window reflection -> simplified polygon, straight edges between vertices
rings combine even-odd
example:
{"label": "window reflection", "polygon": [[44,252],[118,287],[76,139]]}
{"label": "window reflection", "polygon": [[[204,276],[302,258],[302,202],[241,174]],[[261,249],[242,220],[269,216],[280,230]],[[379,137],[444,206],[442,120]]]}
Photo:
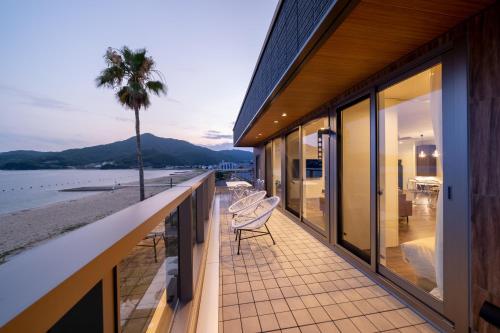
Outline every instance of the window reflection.
{"label": "window reflection", "polygon": [[370,230],[370,202],[371,198],[370,173],[370,100],[366,99],[341,111],[340,115],[341,131],[341,168],[340,172],[341,176],[340,182],[341,188],[341,218],[339,239],[341,244],[355,254],[366,261],[370,262],[371,243]]}
{"label": "window reflection", "polygon": [[[272,194],[281,198],[281,144],[281,140],[282,139],[278,138],[272,141],[272,145],[273,157],[272,169],[273,169],[272,173],[272,177],[273,189]],[[281,206],[281,201],[280,204]]]}
{"label": "window reflection", "polygon": [[299,152],[300,148],[300,142],[299,131],[295,131],[286,136],[286,182],[287,186],[286,193],[286,208],[295,215],[300,216],[301,185],[300,164],[300,156]]}
{"label": "window reflection", "polygon": [[326,153],[324,150],[326,143],[322,141],[327,137],[317,133],[321,130],[328,127],[328,119],[324,117],[312,121],[302,127],[302,151],[303,189],[303,210],[302,208],[303,219],[323,231],[327,230],[325,214],[326,210],[325,193],[325,157]]}

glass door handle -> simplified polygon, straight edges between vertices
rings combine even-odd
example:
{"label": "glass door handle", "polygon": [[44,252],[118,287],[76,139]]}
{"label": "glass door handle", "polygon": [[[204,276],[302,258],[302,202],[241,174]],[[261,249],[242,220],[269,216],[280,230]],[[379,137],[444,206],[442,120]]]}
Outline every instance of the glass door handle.
{"label": "glass door handle", "polygon": [[380,190],[380,188],[377,192],[377,194],[381,196],[382,195],[384,194],[383,190]]}

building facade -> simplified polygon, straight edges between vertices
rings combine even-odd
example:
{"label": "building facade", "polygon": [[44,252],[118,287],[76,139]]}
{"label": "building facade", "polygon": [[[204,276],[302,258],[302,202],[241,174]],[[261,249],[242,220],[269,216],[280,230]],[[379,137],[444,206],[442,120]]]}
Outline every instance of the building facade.
{"label": "building facade", "polygon": [[500,5],[494,1],[382,1],[284,0],[279,3],[234,128],[234,145],[254,147],[256,174],[265,181],[268,194],[281,197],[281,209],[297,223],[363,270],[444,331],[455,332],[496,332],[500,303],[500,224],[497,219],[500,209],[499,145],[500,139]]}

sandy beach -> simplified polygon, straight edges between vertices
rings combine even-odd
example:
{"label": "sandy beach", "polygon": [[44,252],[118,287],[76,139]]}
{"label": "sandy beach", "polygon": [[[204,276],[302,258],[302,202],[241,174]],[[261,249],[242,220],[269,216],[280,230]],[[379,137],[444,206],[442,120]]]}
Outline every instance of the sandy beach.
{"label": "sandy beach", "polygon": [[[135,187],[126,187],[112,191],[102,192],[75,200],[61,202],[37,208],[0,215],[0,264],[5,262],[11,257],[42,242],[100,219],[123,209],[139,201],[139,189]],[[147,184],[168,184],[172,177],[174,185],[191,178],[202,171],[192,171],[165,177],[155,178],[146,180],[146,197],[150,197],[169,188],[160,186],[148,187]]]}

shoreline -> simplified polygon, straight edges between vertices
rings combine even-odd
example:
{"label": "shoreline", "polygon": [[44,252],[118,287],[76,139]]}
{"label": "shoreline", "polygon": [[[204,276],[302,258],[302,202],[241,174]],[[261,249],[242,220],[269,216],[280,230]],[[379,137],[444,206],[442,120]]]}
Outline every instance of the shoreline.
{"label": "shoreline", "polygon": [[[14,256],[26,250],[53,238],[103,218],[123,209],[139,201],[139,192],[137,186],[125,186],[118,189],[98,193],[76,199],[49,204],[44,206],[21,210],[0,215],[0,266]],[[145,186],[146,198],[150,197],[170,188],[168,181],[172,178],[174,186],[199,174],[197,170],[145,180],[145,184],[163,184],[167,186]],[[138,185],[138,181],[127,183],[125,185]]]}

